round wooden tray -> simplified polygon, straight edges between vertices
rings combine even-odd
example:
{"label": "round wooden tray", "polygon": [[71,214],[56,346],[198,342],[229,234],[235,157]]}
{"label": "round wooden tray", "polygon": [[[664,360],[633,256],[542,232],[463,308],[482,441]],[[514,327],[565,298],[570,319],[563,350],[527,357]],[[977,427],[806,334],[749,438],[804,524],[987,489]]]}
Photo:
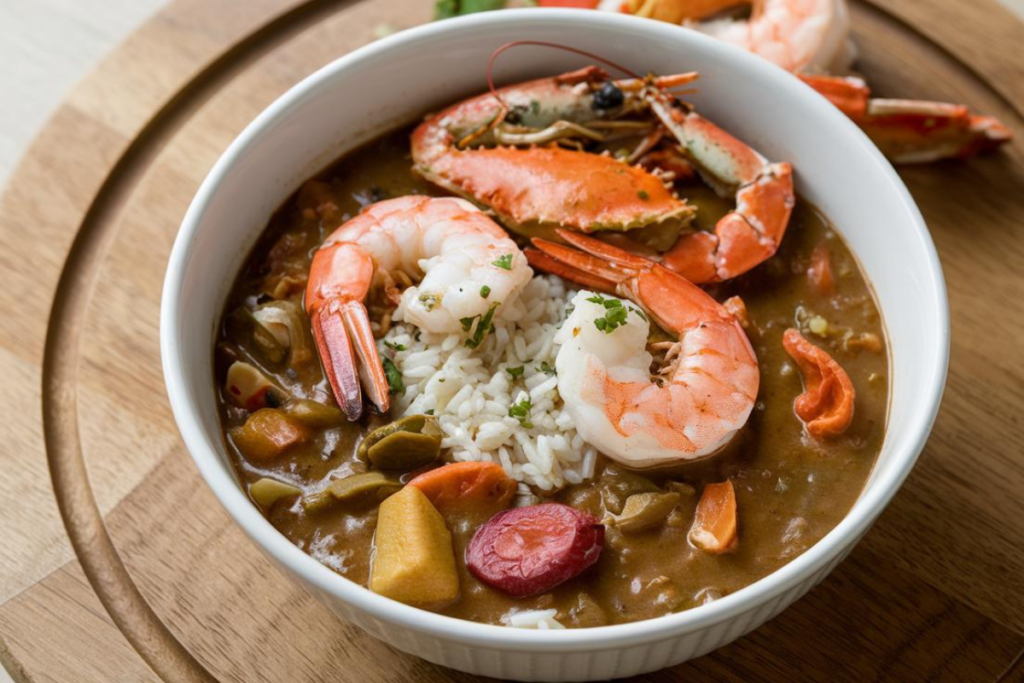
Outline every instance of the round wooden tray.
{"label": "round wooden tray", "polygon": [[[0,659],[17,680],[103,681],[174,680],[445,680],[470,678],[397,653],[337,619],[275,569],[236,528],[200,480],[179,440],[165,397],[158,354],[158,308],[164,268],[178,224],[197,186],[226,145],[256,113],[296,81],[337,56],[373,39],[379,26],[403,28],[429,19],[429,1],[175,0],[109,57],[62,105],[19,167],[0,206],[6,295],[0,319],[0,366],[8,377],[7,418],[0,429],[6,449],[0,518],[6,541],[0,564]],[[704,675],[718,680],[795,679],[993,680],[1024,676],[1024,470],[1017,459],[1024,447],[1020,409],[1024,400],[1024,282],[1016,259],[1024,257],[1024,161],[1019,141],[1000,153],[968,163],[946,163],[900,170],[931,226],[949,283],[954,335],[945,404],[921,463],[876,527],[832,576],[782,616],[729,647],[649,679],[687,680]],[[853,6],[860,67],[878,94],[953,100],[997,116],[1024,137],[1024,25],[994,2],[904,1]]]}

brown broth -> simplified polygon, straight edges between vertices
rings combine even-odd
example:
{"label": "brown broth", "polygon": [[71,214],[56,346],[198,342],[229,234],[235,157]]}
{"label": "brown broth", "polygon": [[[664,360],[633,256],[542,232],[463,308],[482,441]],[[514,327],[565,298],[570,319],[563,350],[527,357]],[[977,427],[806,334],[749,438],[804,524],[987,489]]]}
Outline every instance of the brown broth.
{"label": "brown broth", "polygon": [[[884,341],[884,329],[869,287],[850,251],[824,218],[808,203],[799,201],[778,254],[750,273],[708,290],[719,302],[736,293],[744,299],[752,325],[749,334],[760,364],[761,384],[757,405],[747,425],[723,453],[708,460],[654,473],[626,474],[601,457],[594,480],[562,490],[550,498],[605,517],[612,482],[628,488],[631,477],[639,476],[661,485],[669,479],[694,487],[662,527],[629,536],[609,526],[604,551],[597,565],[551,591],[528,598],[511,598],[479,582],[466,569],[461,555],[481,519],[450,520],[460,571],[461,596],[441,613],[493,624],[511,610],[558,608],[558,619],[567,626],[592,626],[638,620],[686,609],[735,591],[776,570],[818,541],[844,517],[864,486],[882,444],[887,415],[888,363],[887,350],[847,349],[842,332],[871,333]],[[339,160],[291,198],[276,212],[236,282],[225,313],[260,300],[269,291],[299,302],[312,253],[331,231],[373,200],[407,194],[444,194],[412,174],[406,129],[387,135]],[[791,404],[801,390],[801,378],[781,345],[782,332],[817,314],[828,320],[830,333],[824,337],[804,332],[810,341],[825,348],[847,372],[857,390],[855,421],[846,433],[821,445],[807,438]],[[296,501],[277,503],[266,515],[273,525],[300,548],[344,576],[365,586],[368,581],[377,502],[310,514]],[[250,463],[226,437],[239,478],[247,485],[266,475],[290,482],[306,492],[316,490],[326,478],[365,470],[353,452],[366,430],[385,421],[379,416],[339,428],[323,430],[270,464]],[[734,483],[738,502],[740,542],[735,552],[715,557],[695,548],[686,540],[702,485],[727,479]],[[254,362],[290,394],[330,402],[329,389],[315,360],[296,369],[266,363],[221,331],[216,357],[220,378],[231,360],[242,358]],[[806,272],[812,250],[819,244],[827,244],[836,278],[836,295],[822,296],[810,284]],[[731,205],[700,184],[679,189],[698,209],[697,225],[707,230]],[[248,413],[227,403],[219,391],[224,432],[243,423]]]}

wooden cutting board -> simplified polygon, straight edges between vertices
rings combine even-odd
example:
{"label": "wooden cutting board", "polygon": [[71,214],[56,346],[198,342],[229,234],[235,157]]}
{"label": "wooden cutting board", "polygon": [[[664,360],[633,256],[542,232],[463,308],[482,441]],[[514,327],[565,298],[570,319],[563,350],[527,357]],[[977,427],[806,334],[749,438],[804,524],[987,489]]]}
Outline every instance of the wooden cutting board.
{"label": "wooden cutting board", "polygon": [[[164,268],[180,220],[201,179],[232,138],[265,106],[304,75],[386,31],[429,20],[429,0],[175,0],[106,59],[63,103],[16,171],[0,207],[3,289],[0,305],[0,365],[5,381],[0,521],[0,659],[18,681],[373,681],[471,679],[398,653],[341,622],[273,567],[236,528],[200,479],[177,435],[163,388],[158,351],[158,308]],[[992,0],[900,0],[852,7],[861,68],[879,94],[958,101],[999,117],[1018,133],[1018,142],[995,155],[973,161],[901,169],[935,236],[951,293],[953,339],[949,383],[941,415],[920,463],[879,523],[835,573],[782,616],[732,645],[694,662],[645,677],[650,680],[1024,680],[1024,420],[1024,278],[1019,265],[1024,259],[1024,25]]]}

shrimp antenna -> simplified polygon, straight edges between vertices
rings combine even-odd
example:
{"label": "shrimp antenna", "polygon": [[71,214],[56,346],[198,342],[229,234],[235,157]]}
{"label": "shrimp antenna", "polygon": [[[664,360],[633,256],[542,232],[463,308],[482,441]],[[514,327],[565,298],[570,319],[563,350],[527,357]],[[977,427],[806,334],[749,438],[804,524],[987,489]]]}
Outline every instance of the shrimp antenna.
{"label": "shrimp antenna", "polygon": [[506,43],[494,50],[489,59],[486,72],[490,92],[497,100],[502,107],[507,108],[498,91],[493,80],[493,66],[497,57],[502,53],[512,48],[522,46],[536,46],[556,49],[586,57],[592,59],[634,78],[642,80],[642,76],[627,68],[593,53],[565,45],[542,41],[520,40]]}

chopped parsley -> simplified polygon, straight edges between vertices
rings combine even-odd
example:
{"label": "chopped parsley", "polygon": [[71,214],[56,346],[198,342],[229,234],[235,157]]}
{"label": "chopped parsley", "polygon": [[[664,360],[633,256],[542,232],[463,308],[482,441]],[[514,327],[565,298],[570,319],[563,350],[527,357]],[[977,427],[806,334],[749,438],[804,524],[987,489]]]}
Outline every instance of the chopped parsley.
{"label": "chopped parsley", "polygon": [[533,424],[529,420],[529,415],[532,405],[529,396],[524,396],[524,398],[517,403],[511,406],[508,415],[517,419],[523,427],[528,429],[533,428]]}
{"label": "chopped parsley", "polygon": [[619,299],[607,297],[598,294],[588,298],[587,301],[602,305],[606,311],[605,317],[595,319],[594,323],[596,328],[601,331],[606,333],[610,333],[620,326],[625,324],[630,309],[644,320],[648,320],[645,314],[638,309],[623,305],[623,302]]}
{"label": "chopped parsley", "polygon": [[480,296],[485,299],[488,298],[491,292],[491,288],[487,285],[483,285],[480,290]]}
{"label": "chopped parsley", "polygon": [[513,254],[511,253],[508,254],[505,254],[499,257],[496,261],[492,262],[492,265],[507,270],[512,270]]}
{"label": "chopped parsley", "polygon": [[649,195],[646,191],[642,190],[641,189],[638,193],[638,197],[643,201],[647,201],[649,199]]}
{"label": "chopped parsley", "polygon": [[435,410],[433,409],[429,409],[424,411],[424,414],[432,416],[435,415]]}
{"label": "chopped parsley", "polygon": [[513,380],[523,376],[525,370],[525,366],[521,366],[513,368],[506,368],[506,371],[510,377]]}
{"label": "chopped parsley", "polygon": [[389,387],[390,394],[395,395],[401,394],[405,392],[405,387],[402,378],[401,373],[395,364],[389,358],[382,358],[382,364]]}
{"label": "chopped parsley", "polygon": [[469,332],[473,326],[474,322],[478,316],[462,318],[461,317],[460,321],[463,331]]}
{"label": "chopped parsley", "polygon": [[[478,317],[479,319],[476,324],[476,328],[470,338],[465,341],[465,346],[469,348],[477,348],[484,340],[487,334],[493,330],[492,320],[495,312],[500,304],[499,302],[494,302],[490,306],[487,312],[481,316],[461,320],[464,330],[468,332],[472,326],[472,321]],[[470,321],[469,326],[466,325],[466,320]]]}
{"label": "chopped parsley", "polygon": [[550,375],[555,375],[556,373],[555,369],[552,367],[550,365],[547,361],[543,361],[539,367],[539,370],[544,373]]}
{"label": "chopped parsley", "polygon": [[622,306],[622,300],[612,297],[606,297],[600,294],[594,294],[596,295],[585,299],[589,302],[602,305],[605,309],[617,308]]}
{"label": "chopped parsley", "polygon": [[407,350],[407,346],[403,344],[398,343],[394,343],[388,340],[384,340],[384,344],[386,347],[395,351],[403,351]]}

